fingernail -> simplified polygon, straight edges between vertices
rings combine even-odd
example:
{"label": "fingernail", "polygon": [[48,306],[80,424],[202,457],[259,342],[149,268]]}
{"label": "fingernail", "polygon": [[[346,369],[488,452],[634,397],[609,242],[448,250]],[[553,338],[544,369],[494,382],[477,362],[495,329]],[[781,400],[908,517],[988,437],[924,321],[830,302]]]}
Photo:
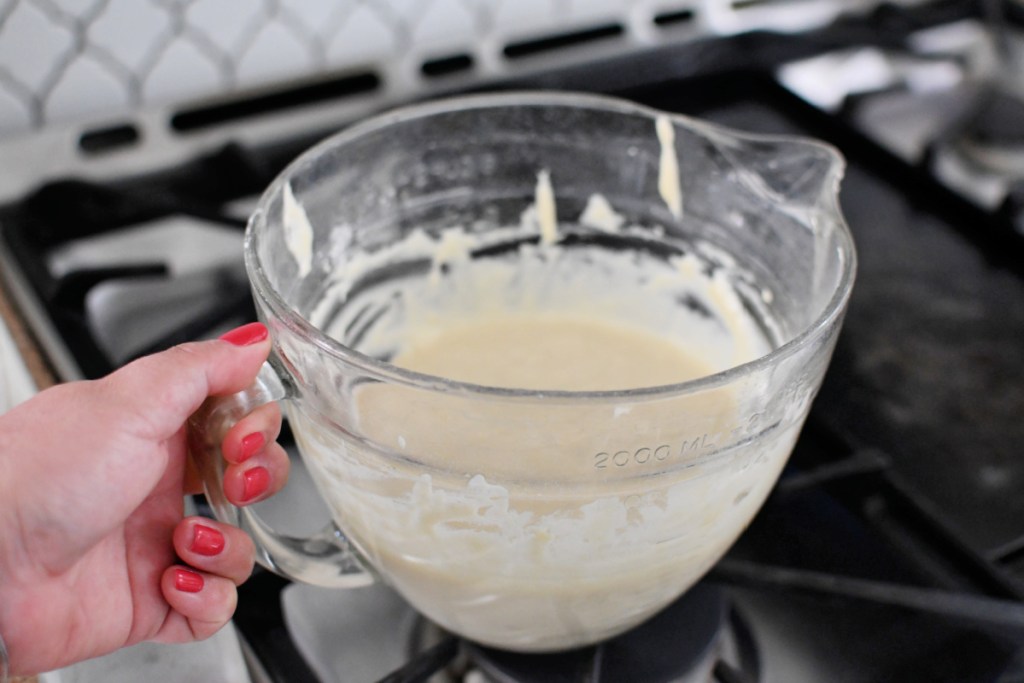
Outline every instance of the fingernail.
{"label": "fingernail", "polygon": [[268,336],[268,330],[264,324],[259,322],[254,322],[239,327],[226,333],[219,338],[236,346],[245,346],[250,345],[264,341]]}
{"label": "fingernail", "polygon": [[258,452],[265,445],[265,439],[261,432],[248,434],[241,439],[241,447],[238,462],[244,462]]}
{"label": "fingernail", "polygon": [[193,528],[193,538],[190,549],[198,554],[206,556],[213,556],[218,554],[224,549],[225,543],[224,536],[216,529],[200,524],[195,524]]}
{"label": "fingernail", "polygon": [[243,478],[244,482],[243,487],[243,500],[248,501],[253,499],[263,494],[268,488],[270,480],[269,471],[263,467],[254,467],[244,473]]}
{"label": "fingernail", "polygon": [[183,592],[194,593],[201,591],[204,585],[204,580],[202,576],[195,572],[184,569],[177,568],[174,572],[174,580],[176,589]]}

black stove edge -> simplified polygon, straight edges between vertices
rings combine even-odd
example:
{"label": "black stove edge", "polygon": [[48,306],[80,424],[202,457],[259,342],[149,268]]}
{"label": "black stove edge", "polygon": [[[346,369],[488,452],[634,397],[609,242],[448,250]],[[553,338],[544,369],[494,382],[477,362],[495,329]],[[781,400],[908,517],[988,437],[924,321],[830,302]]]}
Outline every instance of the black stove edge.
{"label": "black stove edge", "polygon": [[322,683],[299,650],[286,627],[280,593],[290,584],[288,580],[262,569],[258,569],[238,590],[239,598],[233,622],[236,628],[257,657],[267,676],[275,683]]}

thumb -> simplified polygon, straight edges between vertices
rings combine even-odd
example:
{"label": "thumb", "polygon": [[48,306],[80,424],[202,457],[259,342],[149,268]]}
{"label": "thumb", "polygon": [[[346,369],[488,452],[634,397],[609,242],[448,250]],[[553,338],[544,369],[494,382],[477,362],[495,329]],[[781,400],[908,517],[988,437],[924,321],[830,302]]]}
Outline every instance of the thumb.
{"label": "thumb", "polygon": [[267,327],[258,321],[235,329],[216,340],[186,343],[139,359],[114,372],[106,378],[111,390],[122,396],[130,397],[133,403],[131,414],[144,418],[141,426],[148,431],[144,436],[156,440],[166,439],[175,434],[192,413],[196,411],[208,396],[232,394],[243,389],[253,382],[262,364],[269,355],[271,344]]}

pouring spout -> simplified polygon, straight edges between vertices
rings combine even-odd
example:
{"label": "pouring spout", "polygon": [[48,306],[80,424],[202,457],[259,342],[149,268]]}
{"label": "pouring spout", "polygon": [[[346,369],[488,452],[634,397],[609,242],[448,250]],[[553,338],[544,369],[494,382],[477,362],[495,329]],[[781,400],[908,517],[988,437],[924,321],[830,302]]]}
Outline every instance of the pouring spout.
{"label": "pouring spout", "polygon": [[731,134],[732,142],[720,149],[729,160],[737,174],[737,179],[748,187],[751,191],[769,201],[782,211],[791,215],[830,214],[839,217],[839,187],[846,170],[846,161],[840,152],[830,145],[812,139],[784,136],[752,136]]}

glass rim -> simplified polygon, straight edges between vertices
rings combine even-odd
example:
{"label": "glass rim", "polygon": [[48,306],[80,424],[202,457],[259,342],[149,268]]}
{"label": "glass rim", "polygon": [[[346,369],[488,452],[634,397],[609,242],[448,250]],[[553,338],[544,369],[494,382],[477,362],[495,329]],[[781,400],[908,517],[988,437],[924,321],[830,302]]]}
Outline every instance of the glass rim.
{"label": "glass rim", "polygon": [[[366,376],[380,381],[435,392],[515,400],[555,402],[590,402],[650,400],[694,393],[723,386],[771,367],[814,343],[842,316],[852,291],[857,259],[852,235],[838,204],[838,186],[845,169],[845,160],[838,150],[826,142],[803,136],[750,133],[609,96],[560,91],[519,91],[451,97],[407,106],[382,113],[348,127],[307,149],[286,166],[263,192],[247,224],[244,245],[245,265],[254,291],[285,327],[329,356]],[[612,390],[587,391],[526,389],[476,384],[410,370],[366,355],[327,335],[289,305],[271,283],[257,255],[259,224],[264,224],[270,202],[282,192],[283,185],[311,159],[374,132],[403,123],[444,113],[501,107],[539,107],[543,106],[582,108],[642,116],[654,120],[661,116],[703,135],[723,135],[743,141],[802,144],[820,149],[833,159],[827,205],[836,219],[830,223],[837,239],[841,271],[834,291],[818,316],[786,342],[759,357],[711,374],[676,383]]]}

